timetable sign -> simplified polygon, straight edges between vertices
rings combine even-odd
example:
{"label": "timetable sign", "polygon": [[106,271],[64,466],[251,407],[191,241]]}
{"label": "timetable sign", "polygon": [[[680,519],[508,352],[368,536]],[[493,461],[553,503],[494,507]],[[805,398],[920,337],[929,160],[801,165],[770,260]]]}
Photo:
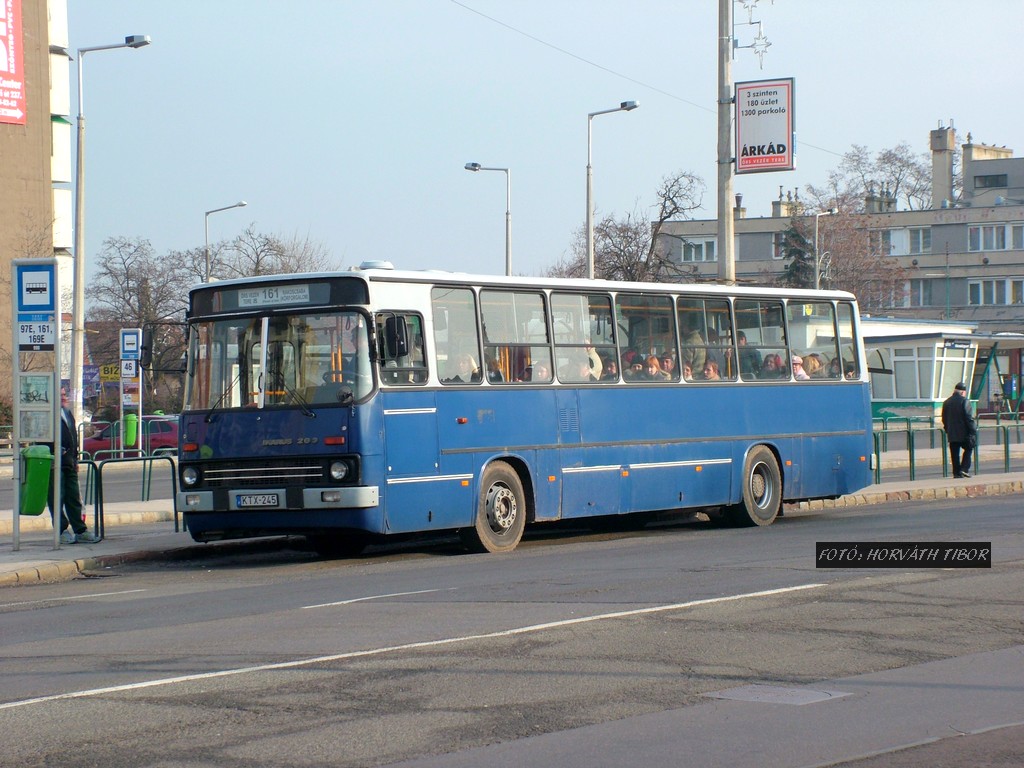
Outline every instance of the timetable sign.
{"label": "timetable sign", "polygon": [[28,318],[19,318],[18,327],[18,351],[53,351],[56,337],[56,324],[49,318],[42,320],[32,317]]}

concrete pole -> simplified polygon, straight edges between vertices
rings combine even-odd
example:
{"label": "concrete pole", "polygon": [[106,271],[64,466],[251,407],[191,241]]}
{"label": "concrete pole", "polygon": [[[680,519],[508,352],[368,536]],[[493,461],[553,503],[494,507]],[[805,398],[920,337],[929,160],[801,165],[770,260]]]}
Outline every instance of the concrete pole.
{"label": "concrete pole", "polygon": [[733,200],[732,118],[733,90],[731,67],[733,42],[732,31],[733,0],[719,0],[719,50],[718,83],[719,87],[718,108],[718,180],[717,199],[718,221],[718,282],[731,285],[735,283],[735,226],[732,208]]}

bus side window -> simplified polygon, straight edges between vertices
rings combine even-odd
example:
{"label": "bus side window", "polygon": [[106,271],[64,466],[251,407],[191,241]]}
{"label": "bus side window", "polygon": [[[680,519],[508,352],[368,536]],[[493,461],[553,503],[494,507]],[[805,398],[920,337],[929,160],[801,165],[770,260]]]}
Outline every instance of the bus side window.
{"label": "bus side window", "polygon": [[[476,301],[472,290],[468,288],[437,286],[431,290],[432,313],[435,318],[444,317],[444,322],[434,322],[434,341],[439,366],[438,375],[443,384],[456,384],[479,383],[483,378],[479,366],[481,356],[479,335],[477,329]],[[444,368],[440,365],[444,359]]]}

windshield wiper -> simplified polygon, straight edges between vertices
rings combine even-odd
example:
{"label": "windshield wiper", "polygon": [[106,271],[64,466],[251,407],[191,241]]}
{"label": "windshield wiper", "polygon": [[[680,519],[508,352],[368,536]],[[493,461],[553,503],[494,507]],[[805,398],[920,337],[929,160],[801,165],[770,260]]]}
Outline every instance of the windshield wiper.
{"label": "windshield wiper", "polygon": [[283,389],[290,399],[290,402],[297,404],[304,415],[310,418],[316,418],[316,413],[311,410],[307,401],[295,390],[288,385],[286,378],[282,372],[274,370],[267,373],[273,387]]}
{"label": "windshield wiper", "polygon": [[236,383],[240,383],[241,373],[237,373],[235,377],[223,391],[215,403],[208,411],[204,419],[205,423],[211,423],[215,414],[214,413],[225,399]]}

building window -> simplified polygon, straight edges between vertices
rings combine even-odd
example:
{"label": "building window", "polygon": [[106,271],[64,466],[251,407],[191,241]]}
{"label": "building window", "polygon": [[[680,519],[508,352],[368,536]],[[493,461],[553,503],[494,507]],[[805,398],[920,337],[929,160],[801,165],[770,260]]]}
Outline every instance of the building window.
{"label": "building window", "polygon": [[923,307],[932,306],[932,288],[934,281],[930,279],[913,279],[909,281],[908,296],[909,307]]}
{"label": "building window", "polygon": [[974,177],[974,185],[976,189],[1006,188],[1008,185],[1008,174],[994,174],[992,175],[983,175]]}
{"label": "building window", "polygon": [[872,252],[884,257],[890,256],[892,251],[892,238],[890,230],[874,230],[869,232],[869,237],[870,247]]}
{"label": "building window", "polygon": [[982,225],[969,227],[968,236],[968,245],[969,251],[975,252],[979,251],[1006,250],[1010,247],[1024,247],[1024,227],[1017,225],[996,224],[998,225]]}
{"label": "building window", "polygon": [[1001,279],[977,280],[968,280],[968,301],[970,305],[975,306],[1017,304],[1024,303],[1024,278]]}
{"label": "building window", "polygon": [[716,241],[712,240],[706,240],[704,241],[685,241],[682,243],[681,256],[681,262],[695,262],[716,261],[716,256],[715,249]]}
{"label": "building window", "polygon": [[910,254],[922,254],[931,252],[931,237],[930,226],[923,228],[913,228],[909,230],[910,242]]}

